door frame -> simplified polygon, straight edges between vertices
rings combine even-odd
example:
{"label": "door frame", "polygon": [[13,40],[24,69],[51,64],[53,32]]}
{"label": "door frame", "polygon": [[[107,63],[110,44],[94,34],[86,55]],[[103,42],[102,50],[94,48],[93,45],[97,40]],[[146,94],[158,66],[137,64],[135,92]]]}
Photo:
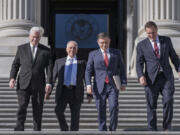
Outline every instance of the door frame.
{"label": "door frame", "polygon": [[[91,14],[89,13],[95,14],[99,14],[104,13],[109,14],[109,33],[111,37],[111,43],[110,47],[120,49],[123,55],[123,56],[125,60],[126,54],[126,4],[126,0],[75,0],[42,0],[42,26],[43,26],[45,30],[45,34],[48,38],[48,42],[50,45],[55,58],[63,57],[66,53],[64,49],[55,49],[55,14],[60,13],[84,13]],[[62,51],[63,54],[61,56],[57,56],[56,50]],[[92,50],[94,49],[88,49],[87,53]],[[88,57],[84,58],[87,59],[87,58]]]}

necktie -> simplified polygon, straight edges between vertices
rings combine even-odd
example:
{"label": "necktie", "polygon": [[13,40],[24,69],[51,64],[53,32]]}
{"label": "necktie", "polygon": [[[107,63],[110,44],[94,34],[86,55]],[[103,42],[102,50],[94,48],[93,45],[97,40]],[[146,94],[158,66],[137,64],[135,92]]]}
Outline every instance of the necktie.
{"label": "necktie", "polygon": [[33,45],[32,50],[33,61],[35,58],[35,45]]}
{"label": "necktie", "polygon": [[66,85],[69,86],[71,83],[71,77],[73,64],[73,59],[70,59],[70,63],[67,67],[66,81]]}
{"label": "necktie", "polygon": [[[107,68],[109,63],[108,58],[107,53],[108,52],[104,51],[104,59],[105,65]],[[109,83],[109,81],[108,74],[105,79],[105,82],[108,83]]]}
{"label": "necktie", "polygon": [[159,49],[157,45],[156,41],[154,41],[154,48],[155,54],[157,58],[160,58],[159,51]]}

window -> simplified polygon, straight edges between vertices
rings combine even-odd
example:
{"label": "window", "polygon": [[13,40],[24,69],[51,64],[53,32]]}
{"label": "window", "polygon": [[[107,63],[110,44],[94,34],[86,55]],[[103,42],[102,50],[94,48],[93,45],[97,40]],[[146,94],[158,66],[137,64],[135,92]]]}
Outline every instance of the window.
{"label": "window", "polygon": [[81,48],[98,48],[98,45],[96,41],[97,39],[97,34],[101,32],[108,32],[108,25],[109,15],[107,14],[56,14],[55,17],[55,47],[58,48],[65,48],[66,46],[67,41],[72,40],[74,40],[78,42],[78,47]]}

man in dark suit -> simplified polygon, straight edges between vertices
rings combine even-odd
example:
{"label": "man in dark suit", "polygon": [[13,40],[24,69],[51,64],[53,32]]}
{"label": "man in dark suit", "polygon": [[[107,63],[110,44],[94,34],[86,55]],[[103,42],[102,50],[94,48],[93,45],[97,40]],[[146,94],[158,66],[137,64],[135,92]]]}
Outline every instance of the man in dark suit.
{"label": "man in dark suit", "polygon": [[[68,131],[69,129],[67,123],[65,119],[65,115],[64,114],[67,104],[69,104],[70,109],[71,113],[71,125],[70,130],[73,131],[78,131],[79,129],[80,110],[82,102],[83,102],[84,90],[84,84],[83,79],[84,81],[85,67],[86,65],[84,60],[79,60],[76,56],[78,50],[78,46],[77,42],[73,41],[69,41],[67,44],[66,50],[67,54],[67,57],[61,58],[56,60],[55,63],[53,71],[53,86],[58,77],[58,81],[56,89],[55,100],[56,104],[55,111],[60,127],[61,131]],[[51,92],[52,91],[47,91],[47,97]]]}
{"label": "man in dark suit", "polygon": [[[111,131],[115,131],[117,127],[118,117],[118,97],[119,91],[116,86],[114,81],[113,76],[118,75],[120,76],[121,80],[121,90],[125,90],[127,82],[125,69],[124,66],[122,58],[121,53],[118,49],[109,48],[110,42],[110,38],[108,34],[106,33],[99,33],[97,37],[97,42],[100,48],[91,52],[90,52],[86,69],[85,76],[87,88],[87,93],[91,95],[93,91],[95,97],[97,110],[98,110],[98,114],[99,130],[102,131],[107,131],[106,120],[106,99],[108,99],[109,103],[110,121],[109,130]],[[91,85],[91,77],[94,76],[94,83],[92,87]]]}
{"label": "man in dark suit", "polygon": [[[147,38],[137,44],[137,61],[136,66],[138,78],[141,85],[145,86],[145,90],[147,105],[147,112],[148,126],[149,130],[156,131],[157,129],[157,120],[156,116],[157,102],[159,94],[160,93],[161,93],[163,97],[162,101],[163,105],[163,129],[166,130],[171,130],[171,124],[173,116],[173,106],[174,84],[174,78],[172,70],[169,62],[169,58],[170,58],[175,67],[175,68],[179,75],[180,75],[180,64],[179,59],[174,49],[171,41],[169,37],[163,36],[158,35],[157,31],[158,31],[157,25],[154,22],[150,21],[145,24],[145,30],[148,38]],[[144,63],[145,65],[145,73],[143,72],[144,70]]]}
{"label": "man in dark suit", "polygon": [[[17,75],[18,74],[17,84],[17,88],[18,104],[19,105],[17,115],[17,121],[16,126],[14,130],[17,131],[23,131],[24,129],[24,123],[26,119],[27,109],[29,102],[31,96],[32,102],[33,118],[34,130],[36,131],[40,131],[41,129],[41,124],[43,108],[43,104],[45,91],[45,88],[50,90],[51,89],[52,67],[52,63],[49,49],[43,45],[39,43],[42,34],[42,30],[38,27],[32,27],[30,31],[29,36],[30,43],[27,43],[23,45],[18,46],[17,52],[14,60],[12,66],[10,73],[10,80],[9,84],[10,88],[14,88]],[[45,70],[46,68],[47,76],[47,85],[46,83]]]}

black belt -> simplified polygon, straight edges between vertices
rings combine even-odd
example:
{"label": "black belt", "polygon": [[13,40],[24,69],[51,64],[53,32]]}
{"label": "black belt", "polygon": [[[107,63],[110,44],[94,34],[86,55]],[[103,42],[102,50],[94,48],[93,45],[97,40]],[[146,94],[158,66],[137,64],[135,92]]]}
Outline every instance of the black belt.
{"label": "black belt", "polygon": [[156,74],[159,75],[163,75],[163,71],[160,71]]}
{"label": "black belt", "polygon": [[63,85],[64,88],[71,89],[75,89],[77,87],[74,85],[68,85],[70,86]]}

